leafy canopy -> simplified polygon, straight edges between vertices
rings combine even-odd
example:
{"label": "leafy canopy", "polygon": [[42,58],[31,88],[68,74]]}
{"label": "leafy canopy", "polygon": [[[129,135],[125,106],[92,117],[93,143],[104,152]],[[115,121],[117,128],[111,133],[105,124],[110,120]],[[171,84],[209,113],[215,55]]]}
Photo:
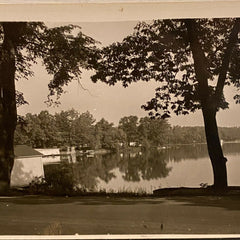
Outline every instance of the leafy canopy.
{"label": "leafy canopy", "polygon": [[[149,110],[151,116],[169,117],[172,111],[176,114],[187,114],[201,108],[199,82],[196,77],[192,52],[187,31],[186,20],[156,20],[149,23],[143,22],[138,23],[134,30],[133,34],[129,35],[121,42],[114,43],[109,46],[102,48],[96,69],[96,73],[92,78],[93,82],[101,81],[113,86],[120,80],[125,88],[133,82],[154,80],[159,82],[159,86],[156,90],[155,97],[142,106],[145,110]],[[221,71],[224,53],[227,47],[229,35],[236,19],[196,19],[195,24],[198,37],[199,43],[204,53],[204,60],[203,64],[208,81],[208,85],[206,90],[210,96],[214,96],[216,88],[216,81]],[[239,89],[240,85],[240,54],[239,44],[234,45],[227,74],[227,78],[224,84],[228,85],[232,84]],[[216,108],[227,108],[228,104],[222,96]],[[240,103],[240,99],[238,95],[235,96],[236,103]]]}
{"label": "leafy canopy", "polygon": [[[7,32],[10,37],[15,51],[16,70],[15,79],[18,80],[22,78],[27,78],[33,75],[31,68],[34,63],[38,62],[39,58],[49,74],[53,76],[48,86],[50,91],[48,98],[49,103],[53,103],[52,96],[56,95],[58,99],[63,92],[63,86],[75,79],[78,81],[83,69],[91,69],[96,58],[97,51],[96,44],[97,42],[93,39],[83,34],[79,26],[71,25],[49,28],[42,22],[2,22],[0,25],[0,42],[1,44]],[[16,99],[18,104],[22,104],[26,103],[21,92],[16,92],[17,97]],[[0,46],[0,50],[2,50],[3,46],[2,44]]]}

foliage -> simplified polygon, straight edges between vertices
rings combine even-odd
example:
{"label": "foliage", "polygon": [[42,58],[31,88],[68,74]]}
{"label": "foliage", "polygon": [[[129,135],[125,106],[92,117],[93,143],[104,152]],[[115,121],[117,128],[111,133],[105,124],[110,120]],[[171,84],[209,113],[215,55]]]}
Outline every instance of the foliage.
{"label": "foliage", "polygon": [[169,136],[169,142],[172,144],[177,144],[181,143],[185,144],[200,143],[205,143],[206,141],[204,130],[204,128],[202,127],[189,127],[173,126],[170,131]]}
{"label": "foliage", "polygon": [[[27,78],[34,74],[31,69],[32,65],[40,58],[48,73],[53,76],[53,77],[48,86],[50,91],[49,96],[49,103],[53,103],[52,96],[56,94],[58,99],[63,92],[63,86],[68,84],[72,80],[78,80],[81,75],[82,69],[91,69],[96,58],[97,50],[95,46],[96,42],[94,39],[83,34],[80,27],[75,25],[71,25],[49,28],[43,22],[17,22],[13,23],[1,23],[1,34],[0,38],[4,40],[4,32],[3,30],[5,26],[10,27],[14,26],[15,31],[11,33],[15,51],[16,59],[16,75],[15,80],[19,80],[23,78]],[[21,97],[17,99],[19,104],[24,103],[21,93],[16,95]]]}
{"label": "foliage", "polygon": [[104,149],[115,150],[113,149],[118,150],[121,144],[126,142],[126,134],[123,130],[119,128],[115,128],[113,125],[113,123],[110,123],[106,120],[102,118],[99,122],[96,123],[95,128],[96,139],[98,140],[99,147]]}
{"label": "foliage", "polygon": [[73,145],[73,138],[72,140],[73,128],[72,130],[73,121],[78,118],[79,114],[76,110],[72,109],[71,110],[63,111],[60,112],[55,114],[55,120],[56,126],[61,137],[61,141],[62,145],[67,145],[69,144],[70,146]]}
{"label": "foliage", "polygon": [[17,126],[17,128],[15,132],[15,142],[18,143],[30,145],[33,147],[37,147],[39,148],[56,146],[60,139],[55,122],[54,116],[53,116],[47,111],[41,111],[38,115],[29,113],[25,116],[24,121],[24,123]]}
{"label": "foliage", "polygon": [[[34,74],[31,68],[34,63],[35,65],[40,58],[48,73],[53,76],[53,77],[48,86],[50,91],[48,98],[48,103],[53,103],[52,95],[56,95],[58,100],[63,91],[63,86],[68,84],[72,80],[79,80],[81,75],[82,69],[91,69],[97,58],[97,54],[96,41],[90,37],[82,33],[80,27],[75,25],[71,25],[49,28],[42,22],[2,22],[0,25],[0,40],[3,41],[6,33],[8,34],[11,39],[15,53],[16,66],[15,69],[15,80],[26,79]],[[16,97],[17,105],[25,104],[26,102],[21,92],[16,91]]]}
{"label": "foliage", "polygon": [[26,144],[36,148],[46,148],[57,146],[61,147],[68,146],[75,146],[79,148],[87,147],[93,149],[100,149],[102,148],[116,151],[120,148],[120,143],[126,143],[126,134],[120,129],[115,127],[110,123],[103,119],[96,123],[93,115],[88,112],[80,113],[73,109],[65,111],[62,111],[53,115],[46,111],[42,111],[38,114],[31,114],[29,113],[25,116],[21,118],[15,132],[15,144]]}
{"label": "foliage", "polygon": [[[27,79],[33,75],[32,65],[41,61],[47,72],[52,78],[48,85],[49,89],[48,102],[50,104],[58,101],[60,96],[63,92],[63,87],[73,80],[79,81],[83,69],[92,69],[98,55],[95,40],[83,34],[78,26],[71,25],[49,28],[44,23],[38,22],[0,22],[0,88],[1,92],[0,105],[0,180],[0,192],[3,193],[10,187],[10,178],[14,160],[14,132],[16,128],[17,120],[17,114],[16,107],[26,103],[21,92],[16,91],[15,82],[24,78]],[[52,120],[46,116],[49,122],[45,124],[46,128],[33,128],[35,131],[31,134],[26,127],[25,136],[21,139],[27,142],[29,133],[34,140],[34,144],[45,147],[45,144],[54,144],[55,139],[54,128],[51,127]],[[29,120],[33,125],[40,125],[39,120],[44,121],[41,117],[31,116]],[[22,138],[19,134],[17,138]]]}
{"label": "foliage", "polygon": [[[189,33],[187,27],[188,20],[184,19],[180,20],[155,20],[149,23],[141,22],[136,26],[133,34],[128,36],[120,43],[114,43],[102,49],[101,53],[101,57],[98,62],[96,74],[91,78],[95,82],[99,80],[105,82],[110,85],[113,85],[120,80],[125,88],[132,82],[154,80],[159,82],[159,86],[156,90],[155,97],[142,107],[150,112],[150,116],[161,116],[162,118],[169,117],[172,111],[176,114],[187,114],[201,108],[200,100],[200,95],[203,94],[199,87],[199,82],[196,76],[194,61],[192,51],[189,40]],[[205,74],[209,82],[209,86],[205,90],[209,97],[216,97],[216,87],[214,84],[222,69],[222,64],[230,33],[235,22],[235,19],[196,19],[194,31],[198,33],[199,44],[205,54],[203,63],[206,70]],[[233,48],[233,52],[227,74],[226,85],[232,84],[238,88],[240,76],[238,72],[239,45],[235,44]],[[228,106],[222,94],[220,103],[218,103],[217,108],[225,108]],[[239,97],[235,96],[237,103]]]}
{"label": "foliage", "polygon": [[33,194],[37,194],[46,193],[46,191],[48,188],[48,186],[45,180],[45,178],[41,177],[35,177],[31,182],[29,185],[29,192]]}
{"label": "foliage", "polygon": [[95,146],[94,127],[93,123],[94,125],[95,120],[91,114],[87,111],[87,112],[80,114],[72,123],[73,140],[73,144],[76,146],[80,146],[84,144],[85,144],[92,148]]}
{"label": "foliage", "polygon": [[120,119],[119,124],[119,128],[123,130],[126,133],[127,139],[128,144],[130,144],[130,142],[137,142],[139,138],[138,129],[138,117],[136,116],[127,116],[129,117],[124,117]]}
{"label": "foliage", "polygon": [[141,118],[139,122],[139,131],[141,139],[144,139],[148,141],[151,146],[161,146],[167,143],[167,139],[169,138],[169,132],[170,126],[166,120],[160,119],[152,119],[148,117],[143,117],[145,118]]}
{"label": "foliage", "polygon": [[32,181],[29,185],[28,191],[32,194],[46,194],[63,195],[70,194],[74,192],[74,187],[75,185],[73,173],[72,166],[71,164],[65,164],[63,163],[59,165],[48,165],[44,166],[45,177],[37,177],[34,179]]}
{"label": "foliage", "polygon": [[[146,110],[148,110],[151,117],[160,117],[164,119],[170,116],[173,111],[176,115],[183,114],[187,114],[201,108],[205,126],[205,131],[209,155],[213,167],[214,183],[214,187],[224,190],[227,186],[227,176],[226,161],[220,143],[216,118],[216,114],[218,110],[227,108],[228,104],[225,100],[223,90],[225,85],[233,85],[239,90],[240,75],[239,72],[239,53],[240,49],[239,44],[240,18],[235,19],[197,19],[155,20],[149,23],[141,22],[136,26],[133,34],[128,36],[120,43],[115,43],[102,49],[101,53],[101,57],[98,62],[96,74],[91,77],[94,82],[99,80],[111,85],[113,85],[120,80],[125,88],[132,82],[154,80],[159,82],[159,86],[156,90],[155,96],[142,107]],[[239,95],[235,95],[235,99],[238,104],[239,101]]]}
{"label": "foliage", "polygon": [[49,192],[53,192],[56,194],[67,194],[73,192],[75,184],[74,180],[73,169],[72,165],[68,163],[60,163],[62,164],[54,165],[47,165],[44,167],[45,177],[45,182],[47,186],[47,188]]}
{"label": "foliage", "polygon": [[[88,112],[81,114],[72,108],[72,110],[62,111],[53,115],[47,111],[43,111],[38,114],[26,114],[19,123],[15,132],[15,144],[25,144],[37,148],[47,148],[57,146],[61,147],[66,146],[75,146],[81,149],[84,145],[96,150],[103,149],[114,151],[124,150],[129,143],[127,139],[135,141],[146,150],[152,147],[159,147],[168,145],[202,143],[206,142],[204,131],[204,127],[192,127],[170,126],[166,119],[152,119],[148,117],[143,117],[138,120],[137,116],[123,117],[118,127],[114,127],[113,124],[104,119],[96,122],[92,115]],[[240,140],[240,128],[234,127],[220,127],[219,132],[220,138],[225,141],[235,141]],[[135,119],[133,126],[133,132],[127,120],[128,119]]]}

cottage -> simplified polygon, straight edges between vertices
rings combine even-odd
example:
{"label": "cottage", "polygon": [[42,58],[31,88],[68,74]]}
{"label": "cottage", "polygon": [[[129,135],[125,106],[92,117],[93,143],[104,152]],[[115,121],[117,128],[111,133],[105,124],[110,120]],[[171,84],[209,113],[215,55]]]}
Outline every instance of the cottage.
{"label": "cottage", "polygon": [[24,145],[18,145],[14,147],[15,156],[14,163],[11,175],[11,181],[10,183],[11,187],[22,187],[27,186],[37,177],[44,177],[44,172],[42,158],[42,154],[39,152],[28,146]]}

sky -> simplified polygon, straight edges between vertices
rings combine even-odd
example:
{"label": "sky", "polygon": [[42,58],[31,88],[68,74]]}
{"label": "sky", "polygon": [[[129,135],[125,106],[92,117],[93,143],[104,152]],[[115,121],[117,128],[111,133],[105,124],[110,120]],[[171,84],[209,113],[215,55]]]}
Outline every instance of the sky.
{"label": "sky", "polygon": [[[61,103],[58,107],[49,107],[43,102],[47,99],[48,91],[47,85],[52,76],[49,76],[40,62],[33,66],[34,76],[27,80],[21,80],[16,83],[17,90],[23,92],[25,98],[30,104],[18,107],[18,114],[23,115],[27,113],[38,113],[42,110],[47,110],[53,114],[62,110],[68,110],[73,108],[80,112],[89,111],[97,121],[103,118],[117,125],[121,117],[126,116],[135,115],[139,117],[147,116],[147,112],[140,107],[153,97],[158,84],[154,81],[146,83],[142,82],[133,83],[127,88],[123,88],[120,83],[112,87],[100,82],[92,83],[90,77],[93,72],[87,71],[83,71],[81,78],[81,83],[84,89],[75,81],[74,81],[64,88],[65,92],[60,99]],[[83,33],[99,41],[104,45],[107,45],[117,41],[121,41],[124,37],[133,32],[133,29],[137,22],[135,21],[122,21],[120,22],[90,22],[76,23],[81,26]],[[240,105],[234,105],[232,98],[235,92],[233,88],[228,87],[225,90],[226,99],[230,101],[230,109],[221,111],[217,114],[218,126],[240,126]],[[203,126],[203,120],[200,110],[198,112],[184,116],[172,116],[169,120],[169,124],[184,126]],[[65,23],[46,23],[50,27],[67,24]]]}

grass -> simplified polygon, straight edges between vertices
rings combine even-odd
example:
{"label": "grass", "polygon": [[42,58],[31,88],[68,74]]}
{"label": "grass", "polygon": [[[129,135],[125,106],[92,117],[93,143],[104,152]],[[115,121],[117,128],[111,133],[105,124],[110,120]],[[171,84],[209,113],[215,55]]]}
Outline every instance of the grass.
{"label": "grass", "polygon": [[240,197],[240,186],[230,186],[224,189],[216,189],[212,186],[208,186],[203,188],[202,187],[198,188],[189,188],[185,187],[173,188],[168,188],[158,189],[154,191],[153,190],[153,195],[156,196],[160,197],[169,196],[234,196],[239,195]]}
{"label": "grass", "polygon": [[185,197],[198,196],[240,196],[240,186],[233,186],[221,191],[215,189],[211,187],[203,188],[188,188],[184,187],[174,188],[164,188],[153,191],[153,193],[148,193],[142,189],[137,189],[133,190],[127,189],[123,189],[116,191],[111,190],[107,191],[103,189],[96,191],[89,191],[80,189],[71,191],[61,191],[53,189],[47,189],[44,191],[38,191],[34,192],[28,188],[14,189],[10,189],[4,196],[16,196],[31,195],[52,196],[56,196],[79,197],[83,196],[98,197],[107,197],[132,198],[151,197],[155,197],[159,198],[164,197],[181,196]]}
{"label": "grass", "polygon": [[174,188],[160,188],[150,193],[147,192],[146,189],[140,187],[135,189],[127,188],[125,187],[116,191],[112,189],[108,190],[102,189],[91,190],[83,188],[75,188],[73,183],[68,179],[63,185],[57,181],[50,182],[52,181],[47,182],[44,178],[36,178],[28,187],[15,189],[11,189],[4,195],[9,196],[29,195],[56,196],[93,196],[116,197],[138,197],[136,198],[145,197],[158,197],[181,196],[234,196],[240,196],[240,186],[230,186],[223,190],[218,190],[206,184],[200,184],[201,187],[197,188],[178,187]]}
{"label": "grass", "polygon": [[60,192],[57,190],[55,190],[36,192],[31,191],[29,188],[22,188],[20,189],[11,189],[4,195],[7,196],[17,196],[32,195],[36,195],[55,196],[67,196],[71,197],[78,196],[94,196],[99,197],[97,196],[110,197],[153,197],[153,194],[151,194],[144,192],[124,191],[116,191],[118,192],[108,191],[108,192],[103,190],[99,191],[80,191],[82,190],[68,191]]}

